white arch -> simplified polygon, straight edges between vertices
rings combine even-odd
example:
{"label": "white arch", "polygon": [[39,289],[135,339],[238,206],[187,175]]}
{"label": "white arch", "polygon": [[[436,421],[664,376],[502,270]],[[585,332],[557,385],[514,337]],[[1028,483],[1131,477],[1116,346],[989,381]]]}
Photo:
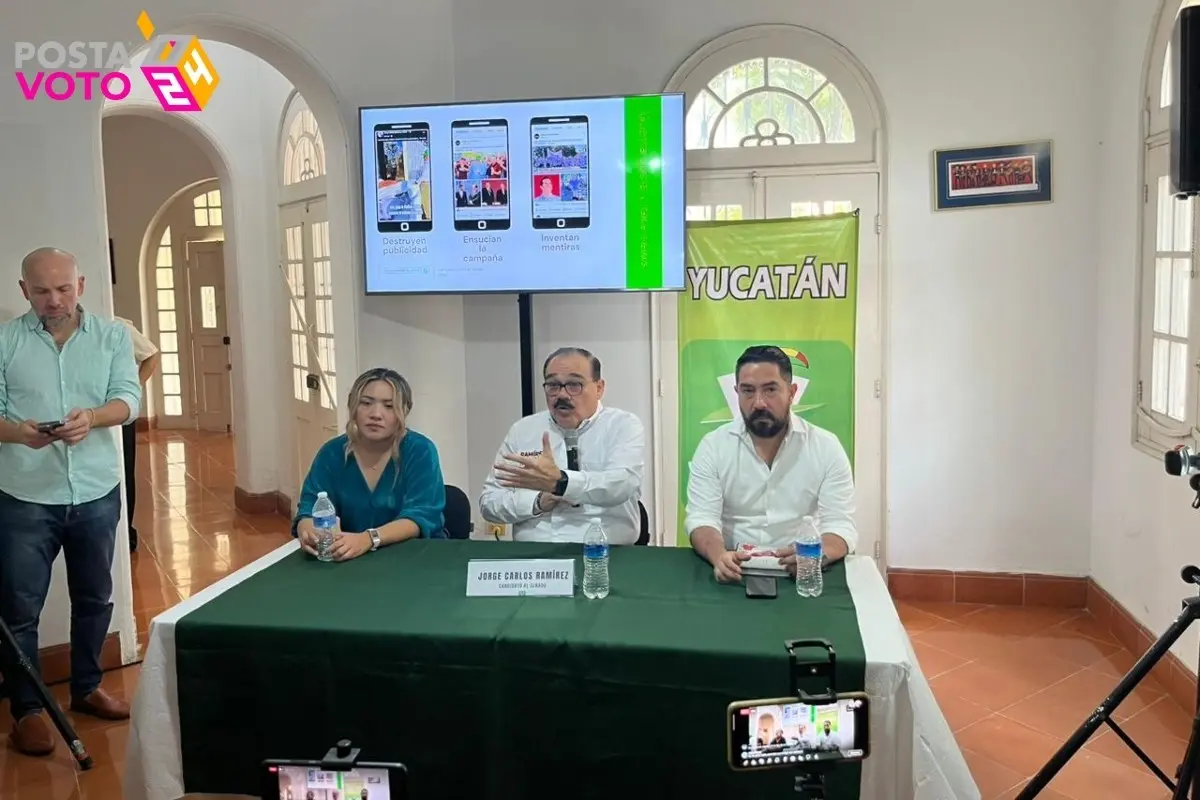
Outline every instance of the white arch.
{"label": "white arch", "polygon": [[[700,91],[712,78],[733,65],[765,55],[799,61],[819,71],[837,87],[849,107],[856,128],[856,141],[850,144],[803,146],[803,163],[882,164],[885,156],[886,115],[881,95],[871,74],[850,51],[834,40],[812,29],[786,24],[766,24],[742,28],[723,35],[706,43],[680,65],[667,82],[666,91],[684,91],[689,109]],[[689,169],[794,165],[801,156],[791,147],[739,148],[688,151]]]}
{"label": "white arch", "polygon": [[[362,280],[354,265],[361,263],[361,239],[355,232],[361,222],[355,201],[358,197],[356,172],[350,157],[350,144],[356,140],[350,135],[332,79],[302,47],[281,33],[258,22],[230,14],[206,13],[175,18],[165,17],[157,24],[160,31],[185,31],[190,35],[235,46],[269,63],[303,95],[319,125],[326,146],[331,250],[336,268],[333,275],[335,329],[338,333],[339,361],[357,372],[359,347],[359,301]],[[238,185],[228,169],[229,160],[199,121],[193,121],[189,115],[167,113],[149,103],[121,104],[110,113],[151,113],[195,137],[216,166],[227,208],[226,235],[235,241],[238,200]],[[272,491],[280,484],[274,463],[264,464],[262,452],[256,464],[247,435],[236,438],[239,485],[248,478],[250,492]],[[247,339],[237,291],[230,290],[229,301],[235,354]],[[244,378],[238,381],[236,368],[233,392],[234,414],[242,420],[254,412]],[[236,274],[232,247],[226,257],[227,276]],[[275,412],[264,409],[266,426],[274,425]],[[346,410],[338,405],[339,425],[345,425]],[[97,164],[103,163],[97,140]]]}

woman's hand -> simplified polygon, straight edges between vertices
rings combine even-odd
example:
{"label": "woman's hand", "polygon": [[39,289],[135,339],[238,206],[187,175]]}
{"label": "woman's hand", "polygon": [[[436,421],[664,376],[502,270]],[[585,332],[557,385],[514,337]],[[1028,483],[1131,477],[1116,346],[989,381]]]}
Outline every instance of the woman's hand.
{"label": "woman's hand", "polygon": [[365,533],[338,533],[335,537],[331,550],[334,560],[339,562],[351,560],[360,556],[371,550],[372,542],[371,537]]}
{"label": "woman's hand", "polygon": [[311,519],[305,518],[300,521],[297,526],[297,537],[301,545],[303,551],[313,556],[317,556],[317,537]]}

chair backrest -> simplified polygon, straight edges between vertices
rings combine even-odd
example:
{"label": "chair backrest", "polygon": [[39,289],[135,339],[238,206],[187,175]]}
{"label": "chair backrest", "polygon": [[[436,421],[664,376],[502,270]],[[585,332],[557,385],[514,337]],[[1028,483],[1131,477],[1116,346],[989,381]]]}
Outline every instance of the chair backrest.
{"label": "chair backrest", "polygon": [[471,504],[465,492],[456,486],[447,484],[445,488],[446,502],[444,513],[445,529],[448,539],[469,539],[473,528],[473,523],[471,519]]}
{"label": "chair backrest", "polygon": [[635,544],[637,546],[647,546],[650,538],[649,521],[648,513],[643,503],[639,500],[638,504],[640,516],[640,531],[639,536]]}

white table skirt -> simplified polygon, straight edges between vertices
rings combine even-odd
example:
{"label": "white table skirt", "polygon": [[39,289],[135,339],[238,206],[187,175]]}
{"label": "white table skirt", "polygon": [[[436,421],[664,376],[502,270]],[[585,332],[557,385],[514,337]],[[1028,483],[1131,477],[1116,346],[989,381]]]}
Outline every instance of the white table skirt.
{"label": "white table skirt", "polygon": [[[855,605],[867,661],[865,683],[870,700],[871,754],[864,763],[861,796],[865,800],[977,800],[981,797],[959,748],[922,672],[874,560],[859,556],[847,560],[847,580]],[[123,787],[127,800],[175,800],[184,795],[177,686],[175,670],[175,624],[180,618],[299,548],[293,540],[154,618],[138,687],[134,700]]]}

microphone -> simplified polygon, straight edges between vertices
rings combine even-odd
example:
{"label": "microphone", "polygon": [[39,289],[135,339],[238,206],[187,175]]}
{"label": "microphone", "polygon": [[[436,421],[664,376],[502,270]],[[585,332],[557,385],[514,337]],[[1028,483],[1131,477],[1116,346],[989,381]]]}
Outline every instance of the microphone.
{"label": "microphone", "polygon": [[1186,445],[1181,445],[1164,453],[1164,465],[1166,473],[1175,476],[1187,476],[1195,472],[1200,472],[1200,455],[1192,453]]}
{"label": "microphone", "polygon": [[567,469],[573,471],[579,471],[578,429],[569,429],[563,431],[566,448],[567,458]]}

